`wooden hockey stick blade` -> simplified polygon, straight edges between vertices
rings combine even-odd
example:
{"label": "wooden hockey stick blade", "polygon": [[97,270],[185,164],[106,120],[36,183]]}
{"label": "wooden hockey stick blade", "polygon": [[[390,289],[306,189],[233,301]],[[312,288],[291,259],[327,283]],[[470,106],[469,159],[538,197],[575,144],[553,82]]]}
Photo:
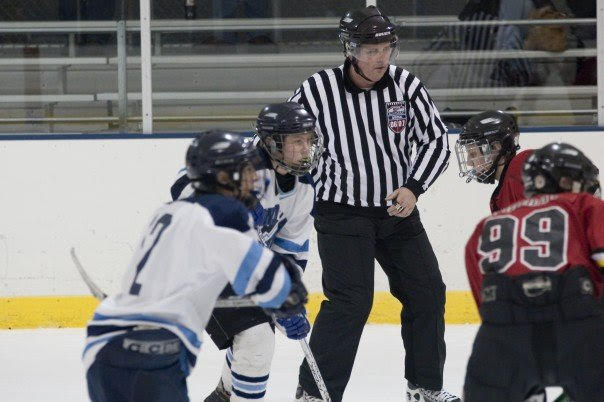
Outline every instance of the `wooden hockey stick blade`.
{"label": "wooden hockey stick blade", "polygon": [[311,372],[316,383],[319,391],[324,402],[331,402],[331,399],[319,369],[318,366],[306,339],[300,339],[300,343],[303,351],[305,355],[307,361]]}
{"label": "wooden hockey stick blade", "polygon": [[107,296],[92,280],[88,275],[84,269],[77,256],[74,248],[72,247],[70,251],[72,260],[78,271],[83,280],[95,298],[102,300],[106,298]]}

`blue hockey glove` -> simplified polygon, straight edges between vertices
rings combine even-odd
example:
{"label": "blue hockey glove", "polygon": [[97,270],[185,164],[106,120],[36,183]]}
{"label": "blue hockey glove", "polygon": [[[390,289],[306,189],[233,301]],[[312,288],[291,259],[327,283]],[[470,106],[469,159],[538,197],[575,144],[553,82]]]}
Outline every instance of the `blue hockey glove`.
{"label": "blue hockey glove", "polygon": [[309,322],[306,317],[303,313],[299,313],[291,316],[279,318],[275,318],[276,327],[290,339],[297,340],[304,339],[308,334],[310,330],[310,326]]}

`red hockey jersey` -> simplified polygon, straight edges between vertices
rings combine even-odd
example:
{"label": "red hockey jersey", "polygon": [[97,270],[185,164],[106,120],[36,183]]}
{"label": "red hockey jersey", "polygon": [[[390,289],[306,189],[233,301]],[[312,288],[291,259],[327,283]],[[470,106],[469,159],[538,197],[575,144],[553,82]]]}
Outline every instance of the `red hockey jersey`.
{"label": "red hockey jersey", "polygon": [[524,199],[524,188],[522,178],[522,172],[524,164],[527,158],[532,155],[534,151],[532,149],[523,151],[514,156],[503,172],[498,184],[491,197],[490,204],[491,212],[495,212],[508,206],[516,202]]}
{"label": "red hockey jersey", "polygon": [[600,296],[604,289],[603,271],[604,265],[604,201],[585,193],[576,194],[568,193],[541,195],[520,201],[482,220],[475,229],[466,246],[465,257],[467,274],[476,303],[480,306],[480,297],[483,275],[487,273],[501,273],[512,276],[536,272],[556,272],[561,273],[573,266],[585,266],[589,271],[595,286],[595,295]]}

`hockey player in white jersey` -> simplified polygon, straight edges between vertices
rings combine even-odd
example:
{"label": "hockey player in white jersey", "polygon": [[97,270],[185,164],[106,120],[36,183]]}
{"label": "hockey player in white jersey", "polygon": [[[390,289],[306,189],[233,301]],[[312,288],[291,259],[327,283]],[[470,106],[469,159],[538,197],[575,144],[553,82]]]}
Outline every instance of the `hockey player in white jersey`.
{"label": "hockey player in white jersey", "polygon": [[86,344],[83,354],[90,399],[94,402],[148,401],[157,402],[188,401],[186,378],[194,364],[202,343],[202,334],[221,291],[229,281],[236,295],[247,295],[262,308],[278,313],[293,314],[302,311],[307,294],[294,263],[262,246],[245,232],[252,231],[249,209],[262,194],[265,181],[261,169],[262,157],[250,139],[240,134],[214,131],[203,133],[193,141],[186,155],[187,172],[195,192],[189,197],[166,204],[158,209],[144,233],[123,280],[120,291],[104,300],[99,306],[88,324]]}
{"label": "hockey player in white jersey", "polygon": [[[265,158],[271,180],[268,188],[261,200],[252,210],[258,236],[262,244],[276,252],[293,257],[301,270],[305,269],[309,251],[309,239],[313,224],[314,187],[310,173],[323,151],[322,138],[315,132],[315,118],[298,103],[289,102],[265,106],[259,114],[256,127],[257,133],[255,141]],[[297,314],[274,321],[259,308],[233,310],[227,309],[216,309],[206,328],[219,349],[227,349],[225,365],[217,388],[204,401],[210,402],[263,400],[269,375],[274,348],[274,324],[291,339],[301,339],[307,336],[310,326],[304,314]],[[187,179],[180,178],[172,188],[172,197],[178,197],[181,192],[186,193]],[[230,295],[228,288],[223,295]]]}

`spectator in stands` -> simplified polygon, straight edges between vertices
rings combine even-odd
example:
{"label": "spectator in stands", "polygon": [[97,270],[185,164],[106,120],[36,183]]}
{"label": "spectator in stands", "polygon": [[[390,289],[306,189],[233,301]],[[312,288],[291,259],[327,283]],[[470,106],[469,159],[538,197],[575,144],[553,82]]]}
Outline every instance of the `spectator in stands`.
{"label": "spectator in stands", "polygon": [[[570,76],[574,76],[573,66],[566,66],[567,71],[561,71],[565,66],[556,60],[546,60],[540,61],[526,58],[508,59],[498,60],[491,77],[501,86],[545,85],[548,80],[555,79],[557,85],[572,84],[572,79],[563,81]],[[537,50],[553,52],[561,52],[569,48],[569,25],[504,25],[499,28],[495,42],[495,50]],[[499,10],[499,20],[534,19],[564,19],[568,16],[561,11],[557,10],[549,0],[510,0],[501,2]]]}
{"label": "spectator in stands", "polygon": [[[553,52],[561,52],[570,47],[577,47],[566,25],[549,26],[539,25],[469,25],[447,27],[432,44],[429,50],[486,51],[501,50],[543,50]],[[481,57],[474,60],[464,55],[458,60],[451,60],[453,68],[446,72],[438,71],[436,79],[444,73],[448,80],[443,86],[453,88],[542,85],[555,74],[561,81],[556,85],[570,85],[574,78],[574,66],[570,65],[566,66],[569,71],[559,72],[560,68],[548,69],[559,60],[540,61],[526,58],[505,58],[499,59],[495,56],[490,58]],[[476,21],[566,18],[566,14],[558,10],[550,0],[470,0],[458,15],[461,21]]]}

